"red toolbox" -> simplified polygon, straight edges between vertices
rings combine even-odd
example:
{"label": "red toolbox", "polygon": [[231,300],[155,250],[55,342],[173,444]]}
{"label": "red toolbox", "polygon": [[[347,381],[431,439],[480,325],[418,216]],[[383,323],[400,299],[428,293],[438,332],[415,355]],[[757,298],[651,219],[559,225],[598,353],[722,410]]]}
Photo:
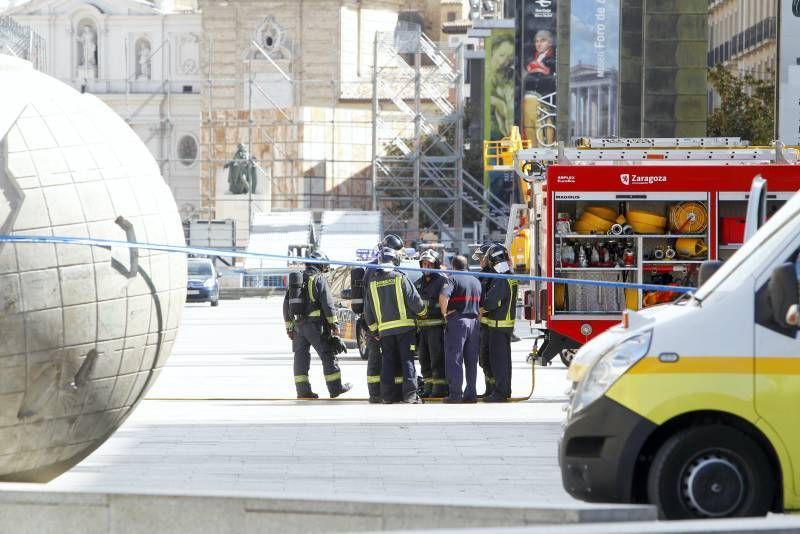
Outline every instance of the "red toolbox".
{"label": "red toolbox", "polygon": [[741,244],[744,240],[745,227],[746,219],[742,217],[722,217],[720,220],[720,225],[721,231],[720,240],[721,244]]}

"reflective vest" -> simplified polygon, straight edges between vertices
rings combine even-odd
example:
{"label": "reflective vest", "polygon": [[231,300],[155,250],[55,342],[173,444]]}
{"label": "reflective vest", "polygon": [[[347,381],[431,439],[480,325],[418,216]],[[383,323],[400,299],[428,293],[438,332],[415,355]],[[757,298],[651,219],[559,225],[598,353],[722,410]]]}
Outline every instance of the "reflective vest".
{"label": "reflective vest", "polygon": [[489,287],[485,299],[484,304],[487,309],[481,319],[481,324],[485,325],[490,328],[505,329],[513,329],[515,324],[516,306],[518,280],[507,280],[495,279]]}

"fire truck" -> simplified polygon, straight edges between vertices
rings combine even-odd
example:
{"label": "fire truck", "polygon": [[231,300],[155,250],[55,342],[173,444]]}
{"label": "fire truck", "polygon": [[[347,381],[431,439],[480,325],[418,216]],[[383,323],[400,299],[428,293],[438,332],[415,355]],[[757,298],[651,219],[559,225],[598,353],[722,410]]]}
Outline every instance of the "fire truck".
{"label": "fire truck", "polygon": [[[579,139],[575,148],[518,148],[511,159],[502,144],[485,150],[485,162],[491,170],[513,169],[521,177],[521,189],[529,201],[524,212],[513,208],[515,235],[507,239],[519,250],[522,239],[530,249],[528,270],[532,276],[666,286],[663,291],[551,282],[533,282],[525,294],[525,314],[543,334],[532,353],[538,365],[548,365],[558,355],[567,366],[579,347],[621,320],[624,309],[636,310],[678,299],[681,294],[667,288],[671,285],[696,287],[700,267],[705,261],[724,260],[742,246],[748,194],[753,178],[759,175],[768,180],[770,189],[767,207],[768,215],[776,211],[800,186],[799,150],[777,144],[772,147],[751,147],[737,138],[612,139]],[[527,233],[519,230],[522,223],[530,225]]]}

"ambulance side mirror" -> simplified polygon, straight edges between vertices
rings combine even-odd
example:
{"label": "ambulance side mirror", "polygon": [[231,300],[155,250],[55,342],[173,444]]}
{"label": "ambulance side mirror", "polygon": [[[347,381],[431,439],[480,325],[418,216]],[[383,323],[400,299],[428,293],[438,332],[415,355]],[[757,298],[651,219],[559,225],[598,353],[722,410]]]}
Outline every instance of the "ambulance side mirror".
{"label": "ambulance side mirror", "polygon": [[794,325],[788,320],[792,308],[797,308],[798,300],[798,282],[797,275],[794,264],[790,263],[784,263],[776,268],[773,272],[768,284],[768,291],[773,320],[782,328],[793,329],[797,329],[796,318]]}
{"label": "ambulance side mirror", "polygon": [[707,260],[701,264],[698,276],[698,287],[700,287],[723,266],[723,262],[718,260]]}

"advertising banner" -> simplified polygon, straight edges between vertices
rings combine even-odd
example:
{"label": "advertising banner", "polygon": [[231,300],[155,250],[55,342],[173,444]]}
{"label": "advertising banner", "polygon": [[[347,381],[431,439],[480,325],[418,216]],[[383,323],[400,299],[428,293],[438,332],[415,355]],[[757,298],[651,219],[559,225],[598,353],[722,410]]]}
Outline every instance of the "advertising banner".
{"label": "advertising banner", "polygon": [[618,135],[618,111],[617,96],[620,56],[620,11],[619,0],[572,0],[570,27],[570,127],[569,138],[585,137],[610,137]]}
{"label": "advertising banner", "polygon": [[781,0],[780,6],[779,64],[778,69],[779,98],[778,107],[778,139],[789,145],[800,145],[800,41],[797,37],[800,33],[800,0]]}
{"label": "advertising banner", "polygon": [[[495,28],[484,42],[485,56],[484,83],[484,131],[486,140],[495,141],[509,135],[515,120],[515,51],[514,28]],[[492,193],[507,201],[511,198],[513,187],[513,180],[510,172],[492,171],[484,176],[485,185]]]}
{"label": "advertising banner", "polygon": [[517,0],[517,52],[519,75],[519,92],[521,131],[523,138],[531,140],[534,147],[554,146],[557,142],[556,131],[556,53],[557,37],[556,0]]}

